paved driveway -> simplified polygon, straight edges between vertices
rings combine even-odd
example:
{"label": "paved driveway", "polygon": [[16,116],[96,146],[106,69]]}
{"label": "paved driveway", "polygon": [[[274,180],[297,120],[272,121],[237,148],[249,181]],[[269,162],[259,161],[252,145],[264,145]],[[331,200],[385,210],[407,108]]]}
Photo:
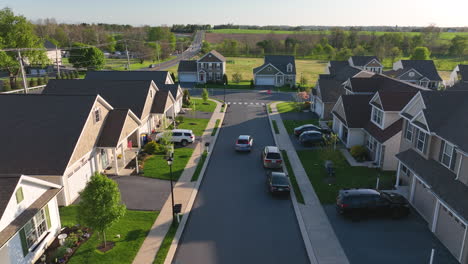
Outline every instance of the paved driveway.
{"label": "paved driveway", "polygon": [[429,260],[432,248],[436,248],[436,253],[433,264],[454,264],[458,263],[448,251],[429,230],[426,223],[414,210],[407,219],[394,220],[385,218],[374,218],[362,220],[358,222],[354,222],[337,214],[334,205],[325,205],[324,208],[331,224],[350,262],[350,263],[369,264],[373,264],[377,263],[382,264],[404,264],[429,263]]}
{"label": "paved driveway", "polygon": [[[174,263],[181,264],[204,263],[202,264],[219,263],[227,264],[250,263],[292,263],[296,264],[309,263],[292,204],[289,198],[277,199],[269,194],[266,185],[265,171],[260,163],[260,155],[263,146],[274,144],[264,106],[250,105],[233,105],[229,107],[215,147],[206,173],[199,191],[176,253]],[[254,138],[254,150],[250,153],[236,153],[232,147],[239,134],[251,134]]]}
{"label": "paved driveway", "polygon": [[169,181],[136,176],[115,176],[117,177],[110,177],[118,183],[123,203],[127,206],[128,209],[137,210],[153,211],[154,210],[161,210],[170,193],[170,183]]}

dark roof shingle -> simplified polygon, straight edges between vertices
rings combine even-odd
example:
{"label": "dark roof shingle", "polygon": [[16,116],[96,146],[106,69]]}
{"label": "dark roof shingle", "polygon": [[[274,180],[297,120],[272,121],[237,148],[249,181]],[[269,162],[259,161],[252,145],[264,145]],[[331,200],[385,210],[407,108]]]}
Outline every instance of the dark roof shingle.
{"label": "dark roof shingle", "polygon": [[340,96],[344,94],[344,90],[342,84],[342,82],[337,80],[331,79],[319,79],[318,82],[318,86],[320,98],[322,102],[326,103],[330,102],[332,103],[337,101]]}
{"label": "dark roof shingle", "polygon": [[373,95],[343,95],[341,96],[345,113],[347,126],[349,128],[362,128],[366,125],[370,118],[370,112],[371,107],[369,102]]}
{"label": "dark roof shingle", "polygon": [[153,80],[157,84],[165,83],[168,78],[172,79],[168,71],[88,71],[84,79],[95,80]]}
{"label": "dark roof shingle", "polygon": [[352,56],[351,58],[353,62],[354,66],[360,66],[360,67],[364,66],[370,62],[374,59],[377,59],[375,60],[379,61],[377,57],[375,56]]}
{"label": "dark roof shingle", "polygon": [[419,72],[421,74],[425,77],[432,81],[442,81],[441,77],[439,75],[436,67],[433,60],[401,60],[403,67],[403,68],[407,70],[402,72],[403,73],[412,68]]}
{"label": "dark roof shingle", "polygon": [[181,60],[179,63],[178,68],[178,72],[197,72],[197,62],[193,60]]}
{"label": "dark roof shingle", "polygon": [[0,187],[1,185],[0,192],[0,219],[1,219],[6,208],[12,196],[21,177],[20,173],[13,175],[0,175]]}
{"label": "dark roof shingle", "polygon": [[[286,74],[296,74],[295,56],[285,55],[265,55],[264,62],[265,63],[261,66],[256,68],[254,68],[253,72],[255,73],[263,67],[268,64],[271,64],[283,73]],[[292,64],[292,72],[287,72],[287,66],[288,64]]]}
{"label": "dark roof shingle", "polygon": [[379,91],[378,94],[384,111],[401,111],[414,96],[416,93],[416,91],[403,92],[383,91]]}
{"label": "dark roof shingle", "polygon": [[164,114],[166,108],[167,98],[169,95],[170,94],[169,91],[160,90],[162,91],[158,91],[154,99],[151,111],[151,113],[160,114]]}
{"label": "dark roof shingle", "polygon": [[403,119],[401,118],[383,130],[370,121],[365,125],[364,129],[373,137],[382,144],[402,130]]}
{"label": "dark roof shingle", "polygon": [[112,109],[109,113],[106,119],[100,135],[96,145],[98,147],[117,147],[120,137],[123,128],[129,111],[128,109]]}

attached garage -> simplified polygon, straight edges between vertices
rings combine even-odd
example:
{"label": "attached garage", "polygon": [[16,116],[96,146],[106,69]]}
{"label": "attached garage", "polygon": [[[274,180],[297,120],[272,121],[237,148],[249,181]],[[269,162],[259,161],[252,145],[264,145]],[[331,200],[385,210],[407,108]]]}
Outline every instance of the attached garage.
{"label": "attached garage", "polygon": [[320,100],[316,99],[315,98],[314,103],[315,110],[314,112],[321,118],[323,118],[323,104]]}
{"label": "attached garage", "polygon": [[275,85],[275,77],[273,76],[256,76],[255,79],[255,85]]}
{"label": "attached garage", "polygon": [[191,73],[193,72],[179,72],[178,75],[179,73],[178,79],[179,77],[179,82],[197,82],[197,73],[195,72]]}
{"label": "attached garage", "polygon": [[436,199],[433,194],[429,190],[429,189],[425,184],[415,177],[415,187],[413,198],[413,204],[415,208],[423,217],[428,223],[432,223],[433,216],[435,207]]}
{"label": "attached garage", "polygon": [[445,206],[441,205],[439,211],[438,216],[435,233],[440,240],[455,257],[459,259],[465,236],[466,229],[466,225]]}
{"label": "attached garage", "polygon": [[87,161],[87,162],[80,167],[77,167],[74,171],[72,175],[68,178],[68,184],[70,199],[70,203],[76,200],[79,196],[79,192],[83,190],[91,177],[93,169],[92,170],[92,165],[90,160]]}

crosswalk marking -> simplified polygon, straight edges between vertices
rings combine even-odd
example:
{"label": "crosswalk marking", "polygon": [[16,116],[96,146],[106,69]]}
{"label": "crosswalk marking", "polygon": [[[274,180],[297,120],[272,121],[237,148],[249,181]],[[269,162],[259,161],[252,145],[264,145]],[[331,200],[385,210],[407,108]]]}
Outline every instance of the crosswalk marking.
{"label": "crosswalk marking", "polygon": [[235,104],[244,105],[253,105],[260,106],[260,105],[264,106],[265,104],[266,103],[254,102],[226,102],[227,105],[237,105]]}

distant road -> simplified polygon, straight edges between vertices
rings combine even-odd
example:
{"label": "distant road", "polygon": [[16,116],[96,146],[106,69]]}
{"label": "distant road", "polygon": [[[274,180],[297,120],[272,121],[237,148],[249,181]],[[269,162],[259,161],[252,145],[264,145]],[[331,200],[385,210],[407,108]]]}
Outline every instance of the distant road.
{"label": "distant road", "polygon": [[202,44],[204,33],[204,31],[197,31],[195,34],[194,39],[192,43],[185,51],[180,54],[175,58],[169,61],[164,62],[156,65],[156,67],[152,68],[144,68],[138,70],[145,70],[145,71],[149,70],[154,71],[165,70],[177,64],[182,60],[188,60],[200,52]]}

